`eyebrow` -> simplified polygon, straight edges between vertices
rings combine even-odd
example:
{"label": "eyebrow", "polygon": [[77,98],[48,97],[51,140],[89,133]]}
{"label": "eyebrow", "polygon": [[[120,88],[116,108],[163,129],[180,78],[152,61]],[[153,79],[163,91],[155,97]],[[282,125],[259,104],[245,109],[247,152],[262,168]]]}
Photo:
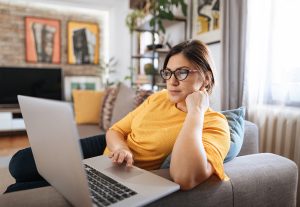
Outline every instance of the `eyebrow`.
{"label": "eyebrow", "polygon": [[[177,68],[173,71],[184,68],[186,68],[191,70],[192,69],[186,66],[182,66]],[[164,69],[168,69],[172,71],[173,70],[167,67]]]}

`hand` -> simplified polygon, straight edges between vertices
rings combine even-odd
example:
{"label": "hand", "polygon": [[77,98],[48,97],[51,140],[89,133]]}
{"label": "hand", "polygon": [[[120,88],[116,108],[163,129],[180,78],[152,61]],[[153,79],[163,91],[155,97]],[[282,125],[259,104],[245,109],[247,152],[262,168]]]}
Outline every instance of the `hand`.
{"label": "hand", "polygon": [[187,110],[188,112],[192,112],[201,110],[205,112],[208,109],[209,105],[209,97],[207,92],[206,91],[204,87],[202,90],[198,91],[192,93],[187,96],[185,102],[186,100],[186,104]]}
{"label": "hand", "polygon": [[129,149],[121,148],[117,150],[114,150],[116,151],[110,153],[109,158],[111,158],[112,162],[114,163],[121,164],[125,161],[127,166],[130,167],[133,165],[134,159],[133,161],[133,156],[132,152]]}

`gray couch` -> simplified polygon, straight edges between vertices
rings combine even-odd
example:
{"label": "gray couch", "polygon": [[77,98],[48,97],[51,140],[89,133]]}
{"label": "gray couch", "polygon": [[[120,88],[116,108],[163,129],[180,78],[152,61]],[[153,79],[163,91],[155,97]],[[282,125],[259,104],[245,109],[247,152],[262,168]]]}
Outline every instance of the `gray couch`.
{"label": "gray couch", "polygon": [[[147,206],[211,206],[234,207],[241,206],[245,207],[250,206],[270,206],[274,207],[291,206],[296,206],[296,192],[298,180],[298,172],[296,164],[292,161],[283,157],[274,154],[266,153],[258,153],[258,130],[255,124],[245,121],[245,134],[242,149],[238,157],[225,164],[225,170],[231,181],[221,181],[215,176],[210,177],[206,182],[189,191],[179,191],[150,204]],[[41,188],[0,195],[0,206],[71,206],[53,187],[44,187]],[[91,125],[82,125],[78,127],[81,137],[100,134],[99,127]],[[7,169],[0,169],[0,192],[3,192],[7,185],[15,181],[10,177]],[[153,172],[164,177],[169,178],[168,170],[157,170]]]}

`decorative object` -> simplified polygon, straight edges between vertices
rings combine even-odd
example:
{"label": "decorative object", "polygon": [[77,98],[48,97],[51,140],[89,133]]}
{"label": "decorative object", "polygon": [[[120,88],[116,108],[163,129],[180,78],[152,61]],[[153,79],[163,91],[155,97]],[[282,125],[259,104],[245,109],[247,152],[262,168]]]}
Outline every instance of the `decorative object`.
{"label": "decorative object", "polygon": [[194,39],[198,39],[202,41],[207,44],[211,44],[220,42],[221,38],[220,13],[221,4],[220,6],[220,0],[193,0],[193,31],[192,35]]}
{"label": "decorative object", "polygon": [[65,100],[67,101],[71,101],[72,99],[72,90],[99,90],[102,88],[100,82],[101,82],[100,77],[90,76],[65,76],[64,80],[65,90]]}
{"label": "decorative object", "polygon": [[107,61],[109,62],[104,62],[106,61],[102,58],[99,59],[99,66],[96,71],[99,77],[101,77],[101,83],[105,88],[111,86],[116,83],[113,80],[112,83],[109,79],[110,75],[116,72],[116,68],[115,68],[118,63],[118,61],[113,57],[112,57]]}
{"label": "decorative object", "polygon": [[60,41],[61,43],[60,36],[61,31],[60,24],[60,20],[31,17],[25,17],[25,34],[26,62],[31,62],[35,63],[39,62],[46,63],[52,63],[59,64],[60,62],[61,54]]}
{"label": "decorative object", "polygon": [[157,69],[156,71],[152,63],[146,63],[144,66],[144,71],[146,75],[153,75],[157,73]]}
{"label": "decorative object", "polygon": [[68,64],[99,64],[99,28],[97,23],[91,23],[81,22],[69,21],[68,24]]}

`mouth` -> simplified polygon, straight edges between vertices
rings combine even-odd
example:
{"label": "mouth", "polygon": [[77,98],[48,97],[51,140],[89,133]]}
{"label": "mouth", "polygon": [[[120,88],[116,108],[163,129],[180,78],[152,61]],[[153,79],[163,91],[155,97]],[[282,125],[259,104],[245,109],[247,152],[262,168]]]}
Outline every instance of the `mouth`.
{"label": "mouth", "polygon": [[169,90],[169,92],[171,95],[175,95],[181,92],[182,91],[176,90]]}

